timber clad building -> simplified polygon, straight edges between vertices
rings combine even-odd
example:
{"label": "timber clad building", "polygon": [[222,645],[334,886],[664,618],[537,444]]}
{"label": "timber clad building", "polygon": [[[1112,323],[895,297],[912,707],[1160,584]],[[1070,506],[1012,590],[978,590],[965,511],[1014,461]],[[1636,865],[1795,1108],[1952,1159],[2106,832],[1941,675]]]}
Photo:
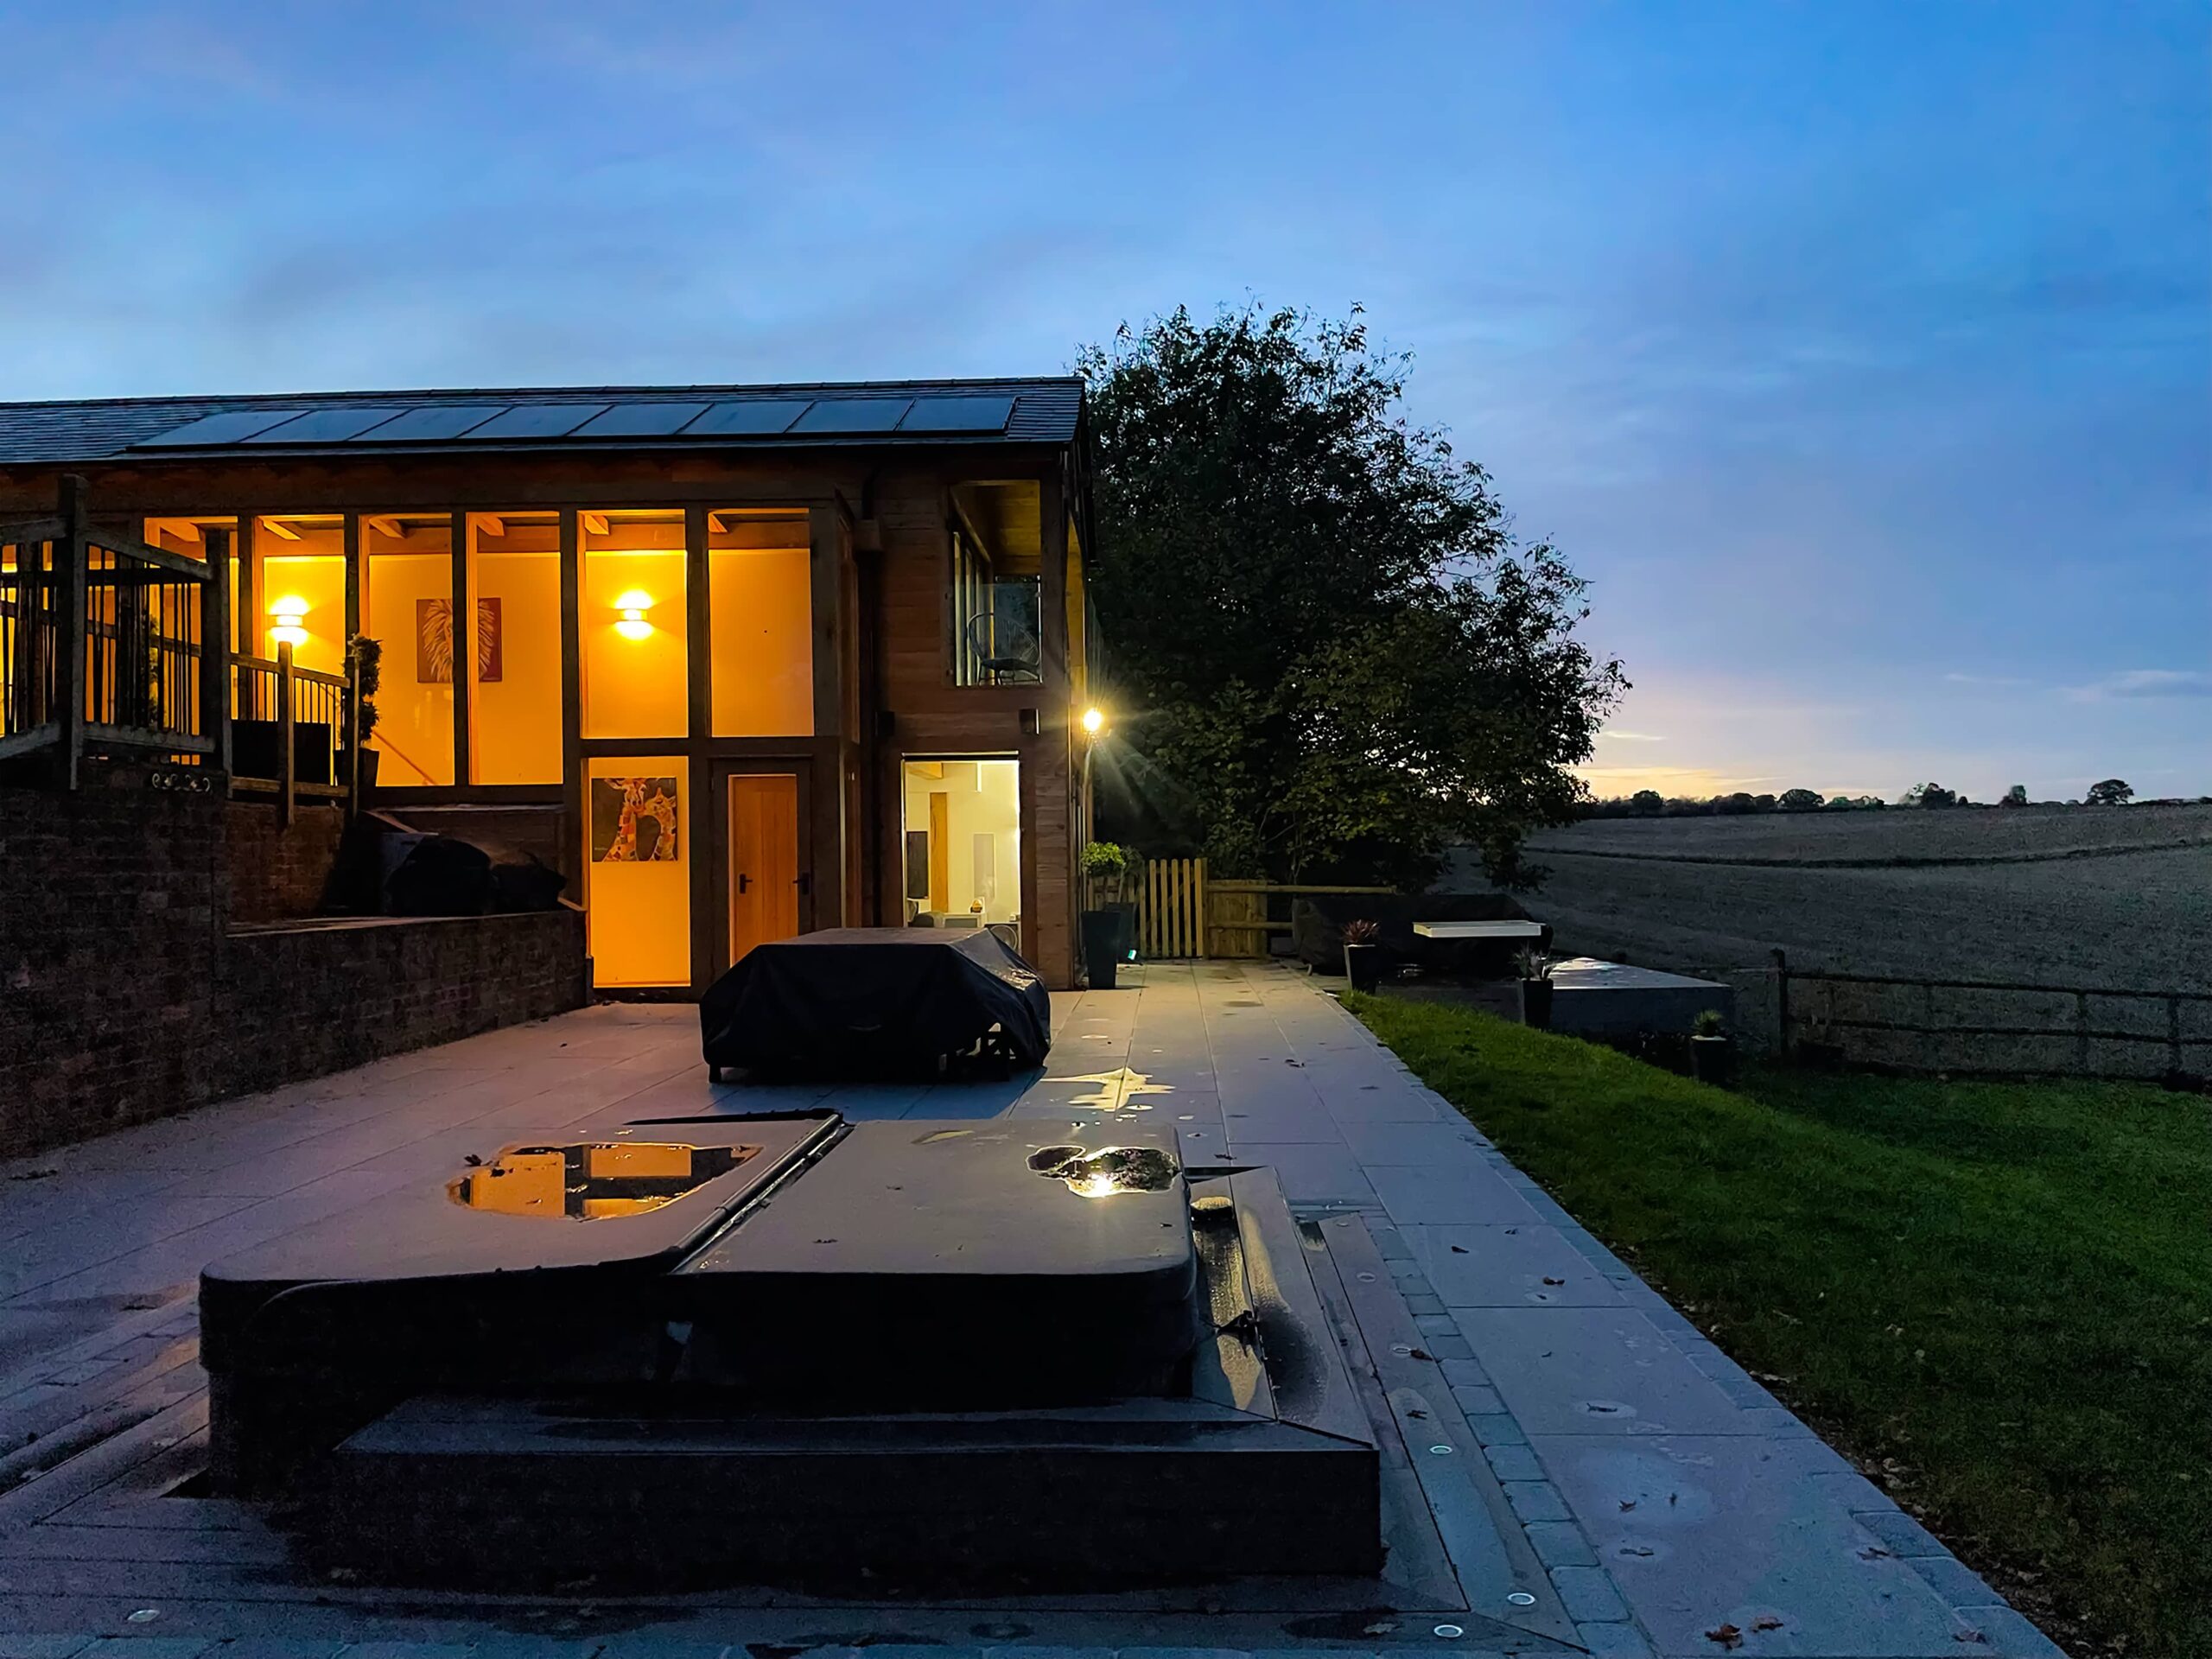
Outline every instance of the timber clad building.
{"label": "timber clad building", "polygon": [[[205,610],[240,662],[228,694],[239,772],[256,728],[251,663],[343,676],[351,637],[381,642],[371,806],[405,823],[535,850],[569,876],[568,896],[584,904],[596,983],[639,994],[695,995],[753,943],[837,924],[1001,926],[1056,988],[1074,982],[1089,626],[1083,575],[1090,510],[1084,399],[1074,378],[798,386],[462,391],[0,404],[0,519],[52,514],[66,474],[84,478],[91,524],[204,569]],[[337,695],[294,726],[296,776],[338,788],[353,772]],[[9,702],[19,737],[40,712],[29,690]]]}

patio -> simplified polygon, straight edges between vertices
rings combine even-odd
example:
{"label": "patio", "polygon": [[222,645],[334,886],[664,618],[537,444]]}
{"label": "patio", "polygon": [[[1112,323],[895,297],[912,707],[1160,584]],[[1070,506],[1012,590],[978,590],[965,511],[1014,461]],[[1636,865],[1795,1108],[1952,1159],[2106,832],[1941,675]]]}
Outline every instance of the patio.
{"label": "patio", "polygon": [[[607,1005],[218,1106],[0,1169],[0,1659],[64,1659],[132,1641],[141,1659],[189,1659],[222,1642],[238,1656],[460,1656],[468,1650],[702,1656],[880,1649],[1363,1650],[1690,1655],[2037,1655],[2056,1650],[1599,1245],[1305,977],[1271,966],[1154,963],[1118,992],[1057,995],[1052,1065],[1001,1084],[749,1088],[708,1082],[689,1006]],[[207,1422],[193,1295],[205,1262],[400,1186],[435,1178],[519,1127],[609,1128],[639,1118],[825,1104],[854,1119],[1146,1113],[1179,1128],[1188,1163],[1268,1163],[1295,1206],[1320,1222],[1403,1447],[1388,1475],[1419,1559],[1392,1560],[1397,1582],[1435,1592],[1379,1612],[1248,1586],[1199,1603],[1168,1593],[918,1605],[753,1592],[667,1599],[470,1598],[303,1580],[290,1571],[283,1538],[245,1507],[192,1496]]]}

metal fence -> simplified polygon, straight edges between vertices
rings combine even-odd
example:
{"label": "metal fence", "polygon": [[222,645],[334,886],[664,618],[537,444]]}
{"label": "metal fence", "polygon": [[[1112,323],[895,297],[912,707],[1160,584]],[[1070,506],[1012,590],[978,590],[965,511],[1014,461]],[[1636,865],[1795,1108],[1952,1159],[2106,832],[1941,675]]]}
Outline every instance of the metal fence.
{"label": "metal fence", "polygon": [[2212,992],[1916,977],[1793,969],[1779,950],[1774,955],[1777,1023],[1782,1050],[1908,1071],[2126,1079],[2200,1076],[2212,1071]]}

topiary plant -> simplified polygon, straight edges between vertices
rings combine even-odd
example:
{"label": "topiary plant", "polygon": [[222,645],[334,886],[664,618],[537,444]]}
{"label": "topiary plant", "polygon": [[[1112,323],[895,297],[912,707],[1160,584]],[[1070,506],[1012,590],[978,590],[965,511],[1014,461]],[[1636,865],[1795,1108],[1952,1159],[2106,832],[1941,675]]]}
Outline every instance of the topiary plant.
{"label": "topiary plant", "polygon": [[1725,1026],[1724,1017],[1719,1009],[1707,1008],[1700,1011],[1694,1016],[1691,1025],[1692,1034],[1700,1037],[1718,1037],[1724,1034]]}

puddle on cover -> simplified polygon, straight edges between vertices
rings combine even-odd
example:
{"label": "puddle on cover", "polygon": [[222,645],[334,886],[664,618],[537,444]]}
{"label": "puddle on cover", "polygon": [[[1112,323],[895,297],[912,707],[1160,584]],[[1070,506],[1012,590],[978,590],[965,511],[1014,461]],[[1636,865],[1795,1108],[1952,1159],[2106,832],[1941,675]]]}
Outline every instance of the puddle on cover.
{"label": "puddle on cover", "polygon": [[749,1145],[700,1147],[677,1142],[600,1141],[562,1145],[512,1147],[447,1184],[448,1198],[463,1207],[512,1216],[588,1221],[636,1215],[666,1205],[757,1156],[762,1148]]}
{"label": "puddle on cover", "polygon": [[1155,1192],[1166,1190],[1181,1174],[1181,1166],[1172,1154],[1156,1148],[1086,1148],[1076,1146],[1046,1147],[1030,1154],[1028,1166],[1041,1175],[1065,1181],[1071,1192],[1086,1198],[1103,1198],[1127,1192]]}

